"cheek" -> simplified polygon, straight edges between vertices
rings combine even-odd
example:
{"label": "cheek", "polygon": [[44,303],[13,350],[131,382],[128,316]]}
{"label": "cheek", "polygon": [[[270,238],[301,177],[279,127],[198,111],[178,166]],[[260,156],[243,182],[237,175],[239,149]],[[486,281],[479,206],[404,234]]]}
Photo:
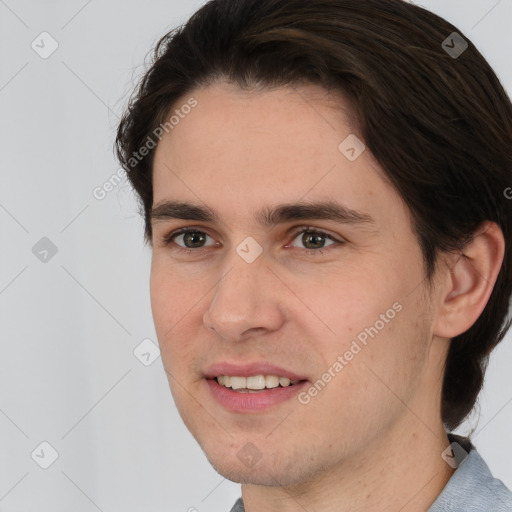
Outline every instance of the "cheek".
{"label": "cheek", "polygon": [[[322,365],[317,367],[318,377],[328,381],[330,377],[324,373],[330,371],[332,382],[345,381],[340,391],[343,396],[359,396],[366,388],[376,386],[385,389],[386,382],[403,391],[414,376],[425,357],[426,344],[421,334],[424,330],[422,308],[418,290],[411,294],[407,276],[381,270],[373,272],[369,269],[364,276],[354,272],[315,290],[321,290],[309,295],[308,307],[316,313],[313,323],[311,312],[299,318],[304,330],[314,342],[309,347],[311,351],[321,355]],[[306,288],[302,288],[301,293],[305,292]]]}
{"label": "cheek", "polygon": [[353,331],[344,344],[343,360],[347,361],[343,373],[344,382],[338,380],[339,390],[354,408],[354,414],[359,414],[358,409],[362,403],[367,410],[374,410],[376,415],[383,418],[392,416],[392,410],[401,411],[404,403],[409,403],[421,383],[424,368],[428,361],[428,319],[416,306],[416,302],[409,297],[375,310],[373,317],[366,317],[366,325]]}
{"label": "cheek", "polygon": [[180,271],[166,261],[164,257],[160,256],[153,256],[150,278],[150,292],[151,304],[153,315],[157,329],[174,329],[186,317],[187,311],[193,311],[193,305],[199,302],[204,293],[201,293],[201,283],[187,275],[186,272]]}
{"label": "cheek", "polygon": [[[351,339],[360,333],[363,343],[365,330],[370,328],[378,322],[377,326],[379,331],[394,321],[394,317],[398,315],[393,306],[399,297],[400,284],[385,276],[385,272],[377,269],[373,270],[367,267],[364,271],[353,269],[350,273],[341,268],[338,272],[332,272],[328,275],[314,280],[310,279],[297,282],[295,287],[297,297],[304,299],[301,306],[305,315],[297,316],[298,321],[315,328],[317,333],[323,332],[326,341],[325,346],[333,346],[337,351],[350,344]],[[381,315],[385,315],[384,322],[380,320]]]}
{"label": "cheek", "polygon": [[[190,351],[194,344],[195,334],[190,330],[191,318],[199,326],[202,321],[202,316],[199,309],[201,305],[201,299],[205,294],[189,280],[181,280],[176,278],[176,274],[169,270],[162,269],[153,262],[151,271],[150,284],[150,294],[153,319],[164,364],[179,360],[183,361],[186,354]],[[186,338],[187,343],[178,343],[173,341]]]}
{"label": "cheek", "polygon": [[[303,397],[304,416],[313,431],[327,430],[340,446],[349,439],[350,444],[344,447],[347,452],[374,436],[376,432],[386,430],[408,409],[403,405],[410,403],[420,384],[422,371],[426,358],[423,342],[414,327],[415,322],[414,317],[407,317],[412,312],[405,307],[379,331],[355,329],[344,337],[339,336],[337,346],[324,344],[316,349],[322,351],[322,358],[325,366],[316,374],[317,379],[309,389],[310,397]],[[367,334],[366,344],[361,343],[357,337],[360,332]]]}

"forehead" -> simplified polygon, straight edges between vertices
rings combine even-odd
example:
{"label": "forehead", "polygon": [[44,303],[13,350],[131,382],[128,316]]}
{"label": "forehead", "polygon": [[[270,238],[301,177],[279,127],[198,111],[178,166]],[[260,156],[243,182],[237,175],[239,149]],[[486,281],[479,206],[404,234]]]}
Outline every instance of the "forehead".
{"label": "forehead", "polygon": [[[238,213],[258,210],[271,204],[316,200],[336,201],[356,210],[373,209],[391,212],[401,201],[394,189],[383,179],[383,172],[354,132],[350,106],[339,93],[331,93],[316,85],[283,88],[267,91],[244,91],[230,84],[220,83],[201,89],[196,89],[174,104],[171,114],[193,98],[198,104],[186,114],[172,130],[164,134],[156,149],[153,172],[154,204],[170,199],[186,200],[196,203],[201,202],[218,210],[224,209],[232,215],[234,207]],[[361,155],[354,159],[354,152],[346,154],[347,145]]]}

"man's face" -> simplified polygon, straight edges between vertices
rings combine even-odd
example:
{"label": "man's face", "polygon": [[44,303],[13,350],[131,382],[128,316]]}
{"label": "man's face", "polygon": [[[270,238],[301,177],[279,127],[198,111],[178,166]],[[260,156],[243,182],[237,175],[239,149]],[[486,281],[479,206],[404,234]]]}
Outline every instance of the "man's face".
{"label": "man's face", "polygon": [[[160,141],[154,158],[154,208],[168,201],[187,203],[216,212],[218,220],[184,219],[161,216],[154,220],[151,283],[152,308],[163,361],[176,405],[185,423],[217,471],[235,481],[267,485],[293,485],[310,480],[339,465],[354,465],[370,459],[379,445],[396,442],[404,432],[436,424],[444,354],[431,350],[434,313],[428,306],[421,255],[406,206],[394,189],[382,179],[382,173],[367,149],[363,153],[341,107],[346,106],[340,97],[328,97],[321,87],[285,88],[269,92],[243,92],[221,83],[192,93],[198,104]],[[256,214],[286,204],[311,204],[325,201],[359,212],[367,221],[351,222],[334,218],[281,216],[275,224],[263,224]],[[287,376],[288,372],[301,381],[291,387],[269,389],[251,393],[225,388],[212,379],[218,374]],[[190,234],[179,233],[166,245],[164,239],[184,227],[194,228]],[[231,368],[213,367],[231,363]],[[262,381],[250,378],[251,385]]]}

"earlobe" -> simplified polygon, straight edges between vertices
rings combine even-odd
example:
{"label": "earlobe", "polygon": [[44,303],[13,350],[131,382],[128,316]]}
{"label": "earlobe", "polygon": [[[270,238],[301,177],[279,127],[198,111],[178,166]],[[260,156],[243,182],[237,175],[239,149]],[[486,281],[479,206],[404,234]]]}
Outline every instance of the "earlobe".
{"label": "earlobe", "polygon": [[435,335],[446,338],[452,338],[461,334],[469,329],[476,321],[484,309],[492,292],[504,258],[505,243],[502,231],[497,224],[490,222],[484,222],[474,234],[472,241],[465,246],[461,254],[456,255],[449,267],[444,272],[444,280],[440,281],[447,284],[440,299],[439,313],[434,331]]}

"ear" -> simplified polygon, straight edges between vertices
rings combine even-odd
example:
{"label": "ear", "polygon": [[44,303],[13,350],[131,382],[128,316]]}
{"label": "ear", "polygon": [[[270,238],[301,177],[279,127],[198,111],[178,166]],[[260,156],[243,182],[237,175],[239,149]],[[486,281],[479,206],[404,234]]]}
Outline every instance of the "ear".
{"label": "ear", "polygon": [[505,244],[503,234],[498,225],[492,222],[484,222],[474,234],[473,240],[463,248],[462,253],[454,255],[447,267],[442,272],[440,279],[440,287],[443,291],[440,300],[437,318],[433,334],[445,338],[452,338],[467,331],[476,321],[484,309],[492,292],[504,258]]}

